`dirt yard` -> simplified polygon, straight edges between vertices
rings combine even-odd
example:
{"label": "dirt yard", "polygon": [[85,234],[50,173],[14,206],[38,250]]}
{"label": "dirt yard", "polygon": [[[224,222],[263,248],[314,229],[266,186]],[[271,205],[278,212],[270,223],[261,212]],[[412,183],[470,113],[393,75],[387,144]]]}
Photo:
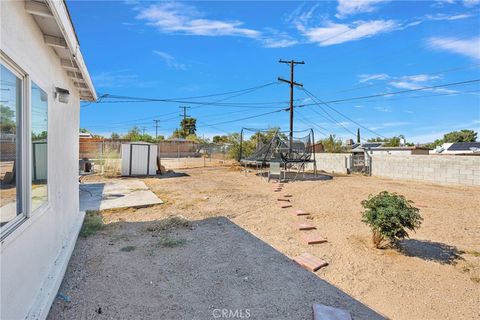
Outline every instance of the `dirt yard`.
{"label": "dirt yard", "polygon": [[[300,219],[291,214],[292,209],[280,209],[276,199],[279,195],[272,191],[272,185],[252,174],[245,175],[233,168],[200,168],[181,171],[187,175],[144,179],[146,183],[166,204],[147,208],[110,211],[104,213],[104,220],[109,226],[98,235],[86,239],[80,238],[60,291],[66,295],[81,296],[82,280],[99,274],[95,266],[101,264],[110,266],[112,274],[121,273],[123,262],[113,265],[111,255],[103,256],[101,250],[110,251],[112,246],[129,246],[128,238],[135,238],[135,245],[151,242],[152,235],[126,226],[164,219],[171,215],[180,215],[192,221],[215,217],[225,217],[290,258],[307,251],[328,261],[329,265],[317,272],[317,276],[384,316],[394,319],[472,319],[480,317],[480,212],[480,188],[466,187],[451,187],[415,182],[406,182],[359,176],[337,176],[330,180],[286,183],[283,192],[292,194],[293,209],[302,209],[311,213],[310,223],[316,226],[319,233],[328,239],[327,243],[310,246],[303,243],[293,224]],[[372,248],[370,229],[361,222],[361,200],[384,190],[403,194],[419,208],[424,220],[421,228],[402,244],[402,250]],[[63,316],[72,307],[57,297],[50,314],[50,319],[67,319]],[[109,278],[98,278],[99,282],[89,282],[91,293],[97,289],[108,294]],[[85,271],[80,262],[90,250],[87,244],[100,243],[90,255],[89,270]],[[136,279],[124,291],[140,292],[148,279]],[[117,249],[116,254],[130,261],[137,261],[138,255],[129,255]],[[145,257],[136,263],[147,263],[141,267],[146,270],[152,266]],[[225,247],[232,244],[227,240]]]}

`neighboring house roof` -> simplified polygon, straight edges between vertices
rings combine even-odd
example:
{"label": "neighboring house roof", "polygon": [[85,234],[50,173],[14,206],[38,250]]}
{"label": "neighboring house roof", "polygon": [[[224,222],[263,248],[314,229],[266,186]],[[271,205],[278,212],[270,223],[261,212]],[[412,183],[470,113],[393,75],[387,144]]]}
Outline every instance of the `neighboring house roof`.
{"label": "neighboring house roof", "polygon": [[402,146],[400,147],[383,147],[373,148],[376,150],[396,150],[400,151],[405,150],[405,151],[416,150],[430,150],[430,149],[426,147],[410,146]]}
{"label": "neighboring house roof", "polygon": [[352,152],[363,152],[365,148],[366,149],[371,149],[381,147],[383,144],[383,142],[366,142],[368,143],[356,144],[352,145]]}
{"label": "neighboring house roof", "polygon": [[463,154],[480,153],[480,142],[458,142],[456,143],[445,143],[433,150],[432,154]]}
{"label": "neighboring house roof", "polygon": [[88,132],[80,132],[79,134],[79,138],[93,138],[92,134]]}
{"label": "neighboring house roof", "polygon": [[473,149],[478,149],[479,152],[480,150],[480,142],[456,142],[458,143],[454,143],[450,146],[449,146],[447,150],[450,151],[470,151],[474,152],[475,150]]}
{"label": "neighboring house roof", "polygon": [[78,91],[81,100],[91,101],[95,101],[97,97],[94,86],[81,53],[78,40],[65,1],[41,0],[39,1],[25,1],[25,10],[32,15],[43,35],[45,44],[53,49],[59,58],[62,67]]}

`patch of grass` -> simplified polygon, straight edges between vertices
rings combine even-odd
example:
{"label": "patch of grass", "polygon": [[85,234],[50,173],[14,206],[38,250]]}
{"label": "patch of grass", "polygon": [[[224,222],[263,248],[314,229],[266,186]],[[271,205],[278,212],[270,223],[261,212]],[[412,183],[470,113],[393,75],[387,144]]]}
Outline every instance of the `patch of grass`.
{"label": "patch of grass", "polygon": [[95,235],[98,231],[104,229],[105,226],[101,214],[96,210],[87,210],[85,217],[84,222],[80,231],[80,236],[85,238],[89,236]]}
{"label": "patch of grass", "polygon": [[121,235],[115,235],[110,238],[114,241],[118,241],[122,240],[124,241],[128,241],[130,240],[128,236],[129,235],[123,234],[119,234]]}
{"label": "patch of grass", "polygon": [[156,232],[163,231],[176,228],[191,228],[192,225],[190,221],[185,218],[181,216],[171,216],[169,218],[151,223],[150,225],[146,227],[146,231],[151,232]]}
{"label": "patch of grass", "polygon": [[158,241],[156,245],[158,248],[158,246],[171,248],[184,245],[188,241],[185,239],[179,239],[165,238],[163,239]]}
{"label": "patch of grass", "polygon": [[126,247],[122,247],[120,250],[120,251],[125,252],[130,252],[135,250],[137,248],[134,246],[124,246]]}

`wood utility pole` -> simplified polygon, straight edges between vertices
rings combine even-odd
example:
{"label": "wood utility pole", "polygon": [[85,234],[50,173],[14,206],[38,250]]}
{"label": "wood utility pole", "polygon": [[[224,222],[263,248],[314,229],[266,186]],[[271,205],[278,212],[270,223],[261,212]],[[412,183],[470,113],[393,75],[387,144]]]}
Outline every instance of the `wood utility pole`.
{"label": "wood utility pole", "polygon": [[156,132],[155,130],[156,133],[155,138],[158,139],[158,129],[160,120],[153,120],[155,123],[155,128]]}
{"label": "wood utility pole", "polygon": [[280,59],[279,62],[280,63],[290,64],[290,80],[286,80],[278,76],[278,80],[284,82],[288,83],[290,86],[290,123],[289,146],[289,154],[291,154],[291,152],[293,144],[293,129],[294,111],[293,100],[294,102],[293,94],[295,85],[296,86],[303,87],[303,85],[294,81],[294,66],[298,64],[305,64],[304,61],[298,61],[292,60],[288,61]]}
{"label": "wood utility pole", "polygon": [[183,116],[183,129],[185,137],[187,136],[186,123],[186,118],[190,116],[187,116],[187,109],[191,108],[186,106],[181,106],[178,108],[183,109],[183,115],[179,115],[182,116]]}

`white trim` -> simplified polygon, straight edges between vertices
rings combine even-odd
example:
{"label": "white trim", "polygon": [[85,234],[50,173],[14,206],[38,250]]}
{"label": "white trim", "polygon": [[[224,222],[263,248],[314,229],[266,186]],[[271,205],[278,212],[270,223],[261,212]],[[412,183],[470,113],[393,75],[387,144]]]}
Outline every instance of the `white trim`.
{"label": "white trim", "polygon": [[46,319],[51,306],[59,289],[65,273],[78,236],[85,216],[85,211],[80,211],[76,220],[55,260],[55,261],[40,289],[25,319]]}
{"label": "white trim", "polygon": [[45,0],[50,8],[55,19],[64,37],[66,43],[69,50],[76,62],[84,80],[85,80],[89,92],[92,96],[93,100],[97,100],[97,95],[87,68],[82,55],[72,22],[64,2],[65,1]]}

